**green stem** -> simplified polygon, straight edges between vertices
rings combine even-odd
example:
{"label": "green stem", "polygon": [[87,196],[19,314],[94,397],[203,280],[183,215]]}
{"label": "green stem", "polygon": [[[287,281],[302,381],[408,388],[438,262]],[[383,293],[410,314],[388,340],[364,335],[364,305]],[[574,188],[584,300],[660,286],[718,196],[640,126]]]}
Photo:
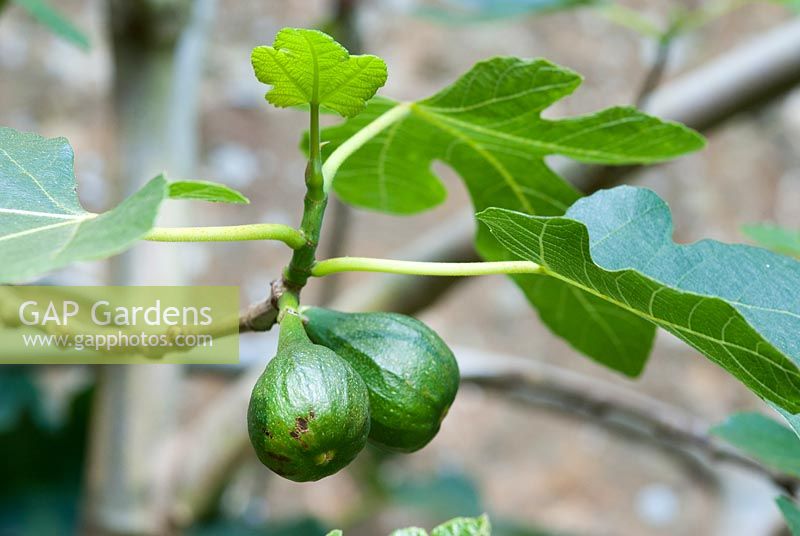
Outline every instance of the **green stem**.
{"label": "green stem", "polygon": [[295,251],[289,264],[284,272],[284,281],[291,287],[299,290],[304,286],[311,274],[311,269],[314,263],[327,201],[327,195],[324,189],[320,143],[319,105],[311,103],[309,160],[306,172],[306,182],[307,190],[304,200],[304,210],[300,228],[306,239],[306,244]]}
{"label": "green stem", "polygon": [[356,257],[342,257],[324,260],[315,263],[311,271],[311,276],[320,277],[336,273],[352,271],[389,273],[428,276],[473,276],[499,274],[532,274],[543,273],[543,267],[531,261],[470,262],[466,263],[452,263],[422,262]]}
{"label": "green stem", "polygon": [[284,292],[278,299],[278,307],[280,311],[284,311],[290,309],[298,310],[297,309],[299,306],[299,298],[295,293],[291,292]]}
{"label": "green stem", "polygon": [[320,113],[318,104],[312,104],[310,110],[310,142],[309,153],[310,155],[308,167],[306,171],[306,185],[309,194],[313,194],[318,199],[324,197],[324,184],[322,166],[319,117]]}
{"label": "green stem", "polygon": [[299,314],[299,299],[296,293],[291,291],[287,291],[280,296],[278,300],[280,333],[279,334],[279,349],[298,342],[308,342],[308,337],[305,331],[302,320]]}
{"label": "green stem", "polygon": [[324,178],[324,192],[329,192],[335,175],[346,159],[384,130],[393,124],[402,119],[411,111],[411,103],[400,103],[378,117],[339,146],[329,155],[322,167],[322,174]]}
{"label": "green stem", "polygon": [[306,245],[306,240],[302,232],[289,226],[280,224],[252,224],[248,225],[211,227],[192,227],[162,228],[156,227],[146,234],[144,239],[149,241],[166,242],[213,242],[263,240],[274,240],[283,242],[293,249],[298,249]]}

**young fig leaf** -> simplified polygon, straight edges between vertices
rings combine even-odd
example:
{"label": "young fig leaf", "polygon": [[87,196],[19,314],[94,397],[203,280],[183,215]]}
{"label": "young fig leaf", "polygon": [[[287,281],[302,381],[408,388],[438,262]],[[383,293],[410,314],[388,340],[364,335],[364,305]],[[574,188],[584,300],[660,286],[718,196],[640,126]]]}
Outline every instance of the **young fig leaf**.
{"label": "young fig leaf", "polygon": [[761,397],[793,413],[800,413],[800,340],[795,336],[800,330],[800,303],[797,292],[800,287],[800,263],[790,258],[751,246],[733,245],[707,240],[688,245],[675,244],[672,240],[672,219],[666,203],[650,190],[623,186],[596,193],[575,203],[563,217],[533,216],[505,209],[489,208],[477,216],[512,255],[541,264],[545,274],[619,307],[672,333],[724,368]]}
{"label": "young fig leaf", "polygon": [[787,524],[792,536],[800,536],[800,508],[794,500],[786,496],[781,496],[776,499],[776,502]]}
{"label": "young fig leaf", "polygon": [[213,182],[196,180],[192,181],[175,181],[169,183],[169,199],[193,200],[235,204],[249,204],[249,199],[240,192],[225,185]]}
{"label": "young fig leaf", "polygon": [[431,536],[491,536],[491,525],[489,521],[488,516],[485,514],[479,517],[473,518],[460,517],[453,519],[445,523],[434,528],[431,532]]}
{"label": "young fig leaf", "polygon": [[797,257],[800,257],[800,231],[795,231],[769,224],[750,224],[742,227],[742,232],[761,246],[777,252]]}
{"label": "young fig leaf", "polygon": [[277,34],[273,46],[261,46],[254,48],[251,58],[257,80],[274,87],[266,93],[266,100],[277,107],[289,107],[307,104],[317,105],[332,110],[345,117],[352,117],[360,113],[379,88],[385,84],[387,77],[387,66],[381,58],[371,55],[350,55],[345,48],[328,35],[320,31],[307,29],[284,28]]}
{"label": "young fig leaf", "polygon": [[408,528],[399,529],[392,532],[389,536],[428,536],[428,532],[424,529],[417,527],[406,527]]}
{"label": "young fig leaf", "polygon": [[88,37],[56,9],[44,0],[13,0],[13,2],[25,10],[35,19],[41,24],[47,27],[50,31],[75,45],[85,51],[88,51],[90,47],[90,42]]}

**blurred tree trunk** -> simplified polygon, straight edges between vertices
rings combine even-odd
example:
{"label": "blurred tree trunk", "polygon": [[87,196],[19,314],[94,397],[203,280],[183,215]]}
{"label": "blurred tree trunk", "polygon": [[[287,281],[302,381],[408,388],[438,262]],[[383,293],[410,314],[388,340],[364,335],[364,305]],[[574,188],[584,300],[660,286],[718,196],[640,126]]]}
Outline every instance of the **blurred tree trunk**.
{"label": "blurred tree trunk", "polygon": [[[143,183],[164,171],[174,177],[188,178],[193,171],[197,150],[197,105],[207,30],[216,0],[109,0],[108,4],[115,73],[113,91],[115,118],[118,129],[117,152],[117,197],[122,198],[136,191]],[[86,531],[95,534],[164,534],[170,531],[167,510],[171,489],[169,453],[156,448],[176,425],[181,389],[182,370],[180,366],[155,364],[142,366],[105,366],[100,369],[92,425],[87,475],[85,514]],[[175,285],[187,283],[176,248],[145,244],[116,259],[111,266],[110,280],[114,284],[150,284]],[[186,223],[183,207],[177,203],[161,211],[160,224],[179,225]]]}

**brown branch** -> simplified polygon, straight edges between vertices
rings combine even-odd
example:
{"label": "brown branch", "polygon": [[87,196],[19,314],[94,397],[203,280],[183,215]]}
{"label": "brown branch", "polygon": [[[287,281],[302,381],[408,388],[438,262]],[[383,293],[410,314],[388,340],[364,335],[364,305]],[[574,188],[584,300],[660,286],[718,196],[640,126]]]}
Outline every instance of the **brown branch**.
{"label": "brown branch", "polygon": [[644,108],[652,93],[660,84],[666,72],[671,50],[672,41],[671,37],[665,37],[658,42],[655,58],[646,73],[641,86],[634,101],[636,106],[640,108]]}
{"label": "brown branch", "polygon": [[482,386],[499,395],[523,402],[529,406],[566,414],[629,437],[660,445],[670,449],[698,453],[708,461],[725,463],[749,470],[769,480],[792,496],[800,486],[800,480],[792,475],[777,472],[721,443],[708,433],[711,424],[682,410],[629,389],[530,359],[522,359],[458,347],[459,362],[461,369],[462,381]]}
{"label": "brown branch", "polygon": [[240,313],[238,329],[240,333],[255,331],[268,331],[277,322],[278,310],[277,300],[283,292],[284,286],[282,280],[275,280],[270,285],[270,294],[263,301],[252,304]]}
{"label": "brown branch", "polygon": [[647,110],[655,115],[678,121],[698,130],[704,131],[714,128],[735,115],[760,107],[785,93],[800,83],[800,19],[795,19],[749,41],[720,56],[714,60],[664,85],[653,94]]}

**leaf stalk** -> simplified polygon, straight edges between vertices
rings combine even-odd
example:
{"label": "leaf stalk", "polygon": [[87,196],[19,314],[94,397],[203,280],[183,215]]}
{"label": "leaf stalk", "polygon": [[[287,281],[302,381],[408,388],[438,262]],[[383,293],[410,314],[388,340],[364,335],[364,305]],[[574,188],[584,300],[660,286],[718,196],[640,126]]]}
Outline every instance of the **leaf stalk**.
{"label": "leaf stalk", "polygon": [[401,103],[382,114],[335,149],[328,157],[322,167],[322,174],[324,178],[324,192],[329,192],[338,169],[350,156],[387,128],[396,123],[408,115],[411,110],[411,103]]}
{"label": "leaf stalk", "polygon": [[267,224],[253,224],[233,226],[184,227],[167,228],[159,227],[154,228],[144,236],[144,240],[159,242],[217,242],[263,240],[273,240],[282,242],[291,248],[296,250],[306,245],[307,241],[303,233],[299,230],[286,225],[265,223]]}
{"label": "leaf stalk", "polygon": [[374,272],[426,276],[442,276],[459,277],[501,274],[537,274],[544,273],[544,269],[540,265],[530,261],[465,262],[461,263],[408,261],[387,259],[356,257],[339,257],[316,262],[311,270],[311,276],[320,277],[336,273],[353,271],[360,272]]}

